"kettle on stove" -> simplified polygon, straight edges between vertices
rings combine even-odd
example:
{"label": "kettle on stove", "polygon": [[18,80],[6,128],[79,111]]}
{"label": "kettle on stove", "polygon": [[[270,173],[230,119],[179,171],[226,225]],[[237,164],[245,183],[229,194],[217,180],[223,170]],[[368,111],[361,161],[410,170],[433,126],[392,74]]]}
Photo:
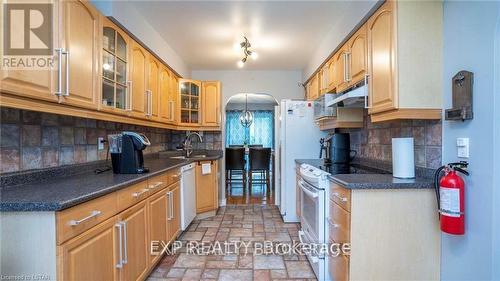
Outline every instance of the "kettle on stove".
{"label": "kettle on stove", "polygon": [[340,164],[349,165],[352,160],[353,160],[357,153],[355,150],[351,150],[350,145],[350,133],[334,133],[331,142],[330,157],[332,164]]}
{"label": "kettle on stove", "polygon": [[143,134],[127,131],[125,131],[119,134],[108,135],[109,148],[111,156],[113,172],[116,174],[140,174],[149,172],[149,169],[144,167],[143,150],[151,144],[148,138]]}

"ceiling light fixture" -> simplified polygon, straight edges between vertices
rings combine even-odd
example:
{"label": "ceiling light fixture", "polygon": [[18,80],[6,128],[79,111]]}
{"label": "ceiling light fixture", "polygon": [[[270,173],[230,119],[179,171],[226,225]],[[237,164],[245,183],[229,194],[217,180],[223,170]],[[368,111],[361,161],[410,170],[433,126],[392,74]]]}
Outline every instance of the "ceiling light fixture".
{"label": "ceiling light fixture", "polygon": [[248,110],[248,94],[245,94],[245,107],[244,111],[241,112],[240,117],[240,121],[241,125],[247,128],[250,127],[253,122],[253,114],[252,112]]}
{"label": "ceiling light fixture", "polygon": [[253,51],[252,51],[248,49],[252,46],[251,45],[249,41],[245,35],[244,37],[244,41],[242,41],[239,45],[242,50],[243,48],[243,52],[244,56],[241,60],[237,62],[237,66],[240,68],[242,68],[247,61],[248,59],[248,57],[250,57],[254,60],[258,59],[257,58],[257,53]]}

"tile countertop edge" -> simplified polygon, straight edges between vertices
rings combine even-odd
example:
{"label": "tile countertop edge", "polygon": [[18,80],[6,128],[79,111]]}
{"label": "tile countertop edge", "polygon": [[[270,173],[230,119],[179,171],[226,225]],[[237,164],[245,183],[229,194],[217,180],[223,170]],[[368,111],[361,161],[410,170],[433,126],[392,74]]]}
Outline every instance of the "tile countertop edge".
{"label": "tile countertop edge", "polygon": [[179,168],[185,165],[201,161],[208,161],[222,159],[222,154],[201,158],[184,159],[182,162],[159,169],[153,172],[141,174],[136,178],[122,182],[118,184],[104,187],[94,192],[76,197],[69,200],[58,202],[38,202],[34,200],[30,202],[6,202],[0,201],[0,212],[52,212],[61,211],[111,193],[127,187],[131,185],[148,179],[157,175],[176,168]]}

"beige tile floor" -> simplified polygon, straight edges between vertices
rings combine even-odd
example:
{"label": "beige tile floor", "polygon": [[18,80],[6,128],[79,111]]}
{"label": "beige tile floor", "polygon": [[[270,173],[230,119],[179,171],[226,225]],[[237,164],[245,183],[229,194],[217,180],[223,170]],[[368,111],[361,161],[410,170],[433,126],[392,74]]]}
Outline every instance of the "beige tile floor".
{"label": "beige tile floor", "polygon": [[[165,256],[148,277],[148,281],[171,280],[198,280],[245,281],[257,280],[261,281],[272,280],[317,280],[305,256],[293,255],[254,255],[252,249],[256,244],[250,244],[250,250],[246,255],[242,250],[239,254],[219,255],[195,255],[187,253],[185,246],[174,255]],[[185,245],[188,241],[209,242],[239,241],[256,243],[265,241],[282,242],[298,241],[299,224],[289,223],[284,223],[277,207],[270,205],[233,205],[219,208],[217,216],[201,220],[195,220],[179,238]]]}

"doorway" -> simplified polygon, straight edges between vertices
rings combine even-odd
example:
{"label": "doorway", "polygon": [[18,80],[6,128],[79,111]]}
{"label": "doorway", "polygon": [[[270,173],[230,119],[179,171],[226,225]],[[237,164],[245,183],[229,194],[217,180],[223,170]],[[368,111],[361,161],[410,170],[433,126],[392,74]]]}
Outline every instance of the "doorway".
{"label": "doorway", "polygon": [[228,101],[225,108],[225,137],[224,141],[225,147],[225,172],[224,183],[226,198],[226,204],[230,205],[253,204],[269,205],[274,204],[275,194],[275,170],[276,166],[275,149],[275,108],[278,104],[272,95],[258,93],[242,93],[232,96]]}

